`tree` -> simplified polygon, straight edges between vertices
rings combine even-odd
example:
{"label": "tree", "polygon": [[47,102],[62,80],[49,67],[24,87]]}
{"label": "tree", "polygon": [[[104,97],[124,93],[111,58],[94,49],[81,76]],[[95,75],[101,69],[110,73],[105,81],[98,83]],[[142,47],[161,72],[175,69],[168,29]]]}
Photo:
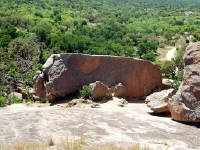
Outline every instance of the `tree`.
{"label": "tree", "polygon": [[32,60],[32,57],[36,55],[37,54],[38,54],[40,46],[35,38],[32,36],[33,37],[20,38],[22,37],[17,38],[10,43],[8,49],[9,52],[15,56],[19,56],[23,58],[23,59],[27,59]]}
{"label": "tree", "polygon": [[50,32],[51,28],[49,25],[46,25],[45,24],[37,26],[34,30],[36,34],[41,42],[47,42],[46,39],[47,41],[47,37]]}
{"label": "tree", "polygon": [[[158,44],[159,43],[154,40],[145,40],[147,39],[140,41],[138,45],[138,49],[137,53],[141,59],[143,57],[148,58],[146,57],[150,58],[150,54],[154,54],[151,56],[155,57],[155,53],[157,52]],[[153,59],[152,57],[151,59]]]}
{"label": "tree", "polygon": [[3,35],[2,37],[1,35],[0,42],[0,47],[7,47],[11,40],[11,36],[9,35]]}
{"label": "tree", "polygon": [[55,20],[57,22],[62,20],[62,19],[61,15],[56,15]]}
{"label": "tree", "polygon": [[74,21],[73,23],[76,28],[78,25],[78,21]]}
{"label": "tree", "polygon": [[161,66],[161,71],[163,74],[165,78],[170,78],[174,79],[176,74],[175,70],[176,72],[176,66],[173,61],[168,61],[164,62]]}
{"label": "tree", "polygon": [[15,27],[9,23],[3,23],[0,28],[0,36],[6,35],[10,35],[11,38],[15,38],[17,36]]}
{"label": "tree", "polygon": [[156,60],[156,56],[155,53],[154,53],[150,51],[151,52],[147,52],[147,53],[142,55],[141,58],[145,60],[148,60],[154,62]]}
{"label": "tree", "polygon": [[82,21],[81,25],[83,25],[81,26],[87,25],[87,21],[83,20],[85,21]]}

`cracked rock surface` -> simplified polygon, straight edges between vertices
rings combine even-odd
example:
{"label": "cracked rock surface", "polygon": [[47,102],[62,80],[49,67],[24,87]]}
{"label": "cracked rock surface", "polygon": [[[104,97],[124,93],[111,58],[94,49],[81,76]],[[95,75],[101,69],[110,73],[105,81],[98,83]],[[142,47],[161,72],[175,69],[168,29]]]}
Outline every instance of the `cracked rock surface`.
{"label": "cracked rock surface", "polygon": [[169,147],[169,150],[200,150],[200,129],[194,126],[184,124],[174,121],[169,117],[160,117],[151,115],[146,112],[152,112],[142,103],[130,103],[124,107],[118,107],[115,98],[114,100],[101,104],[101,108],[90,108],[90,106],[82,108],[83,107],[76,107],[68,108],[56,106],[43,106],[39,107],[33,106],[27,106],[23,104],[16,104],[4,108],[0,108],[0,144],[7,143],[11,143],[15,141],[25,141],[29,142],[42,141],[47,139],[47,137],[52,137],[55,143],[67,138],[72,139],[80,137],[84,137],[88,144],[95,145],[106,145],[110,144],[119,145],[131,145],[134,143],[142,143],[155,147],[160,150]]}
{"label": "cracked rock surface", "polygon": [[145,96],[149,94],[154,90],[162,88],[162,76],[160,70],[158,66],[149,61],[131,58],[126,57],[112,56],[99,56],[95,55],[75,54],[65,53],[67,54],[55,54],[51,55],[43,66],[42,72],[36,72],[34,79],[35,84],[34,86],[36,95],[42,99],[46,98],[50,99],[61,98],[71,94],[75,93],[81,89],[83,85],[88,85],[93,82],[100,81],[107,85],[109,87],[113,86],[118,83],[122,83],[126,87],[126,91],[124,93],[125,97],[137,98]]}
{"label": "cracked rock surface", "polygon": [[185,53],[184,58],[184,74],[182,82],[177,93],[171,98],[173,99],[169,101],[169,109],[171,113],[173,119],[180,121],[191,122],[200,122],[200,42],[196,42],[198,43],[193,43],[188,46]]}

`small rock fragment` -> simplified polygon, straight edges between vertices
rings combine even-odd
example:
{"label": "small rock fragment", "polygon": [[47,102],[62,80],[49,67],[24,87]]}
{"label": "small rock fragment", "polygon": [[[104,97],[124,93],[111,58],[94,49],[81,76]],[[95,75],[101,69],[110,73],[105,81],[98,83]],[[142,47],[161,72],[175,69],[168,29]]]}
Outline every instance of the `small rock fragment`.
{"label": "small rock fragment", "polygon": [[91,105],[91,108],[100,108],[100,104],[96,103],[95,103]]}
{"label": "small rock fragment", "polygon": [[112,90],[106,85],[100,81],[96,81],[96,82],[90,84],[89,87],[91,88],[92,92],[92,97],[93,99],[97,99],[111,96],[112,94]]}
{"label": "small rock fragment", "polygon": [[125,97],[126,96],[126,92],[127,90],[125,86],[121,83],[117,84],[114,88],[114,96],[117,97]]}

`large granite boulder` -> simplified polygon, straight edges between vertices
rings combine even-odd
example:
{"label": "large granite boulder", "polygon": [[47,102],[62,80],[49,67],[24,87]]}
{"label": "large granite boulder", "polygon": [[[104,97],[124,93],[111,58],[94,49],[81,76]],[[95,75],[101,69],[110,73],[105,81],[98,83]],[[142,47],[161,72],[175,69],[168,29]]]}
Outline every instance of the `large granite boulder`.
{"label": "large granite boulder", "polygon": [[147,105],[153,112],[158,113],[164,113],[169,112],[168,107],[168,101],[174,94],[175,96],[176,90],[172,89],[166,89],[168,90],[164,90],[157,92],[156,92],[148,96],[147,97],[145,101],[145,102]]}
{"label": "large granite boulder", "polygon": [[171,100],[169,102],[169,109],[174,120],[190,122],[200,122],[200,42],[196,43],[194,43],[189,45],[186,50],[186,52],[184,56],[184,65],[185,65],[184,69],[184,73],[183,80],[179,89],[175,96],[173,96]]}
{"label": "large granite boulder", "polygon": [[35,78],[35,89],[36,95],[42,98],[47,97],[50,99],[58,98],[59,97],[63,97],[76,92],[81,89],[82,85],[88,85],[96,81],[100,81],[107,85],[107,86],[111,87],[118,83],[122,83],[127,89],[126,93],[126,97],[138,98],[149,94],[156,89],[162,88],[162,76],[160,70],[158,66],[148,61],[130,58],[123,57],[107,56],[95,56],[80,54],[53,54],[47,61],[43,66],[42,72],[36,74]]}

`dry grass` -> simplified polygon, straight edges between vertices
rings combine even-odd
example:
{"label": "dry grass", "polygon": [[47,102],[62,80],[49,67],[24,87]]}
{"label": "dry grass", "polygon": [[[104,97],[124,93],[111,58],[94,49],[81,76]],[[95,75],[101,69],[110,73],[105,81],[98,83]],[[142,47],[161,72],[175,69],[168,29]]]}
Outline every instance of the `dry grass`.
{"label": "dry grass", "polygon": [[61,142],[60,146],[62,149],[60,150],[84,150],[84,147],[87,147],[87,144],[84,138],[80,138],[79,140],[68,140]]}
{"label": "dry grass", "polygon": [[64,141],[57,145],[54,142],[52,138],[48,138],[47,142],[41,143],[31,143],[17,142],[10,145],[4,146],[0,146],[0,150],[152,150],[148,147],[141,147],[140,144],[137,144],[131,147],[127,148],[123,147],[107,146],[100,146],[96,147],[92,146],[88,146],[84,138],[80,138],[79,140],[68,140]]}
{"label": "dry grass", "polygon": [[139,145],[141,144],[137,144],[133,146],[128,148],[122,147],[108,146],[110,147],[99,147],[92,149],[95,150],[152,150],[147,146],[145,146],[143,147]]}
{"label": "dry grass", "polygon": [[48,146],[47,144],[43,143],[28,143],[20,142],[16,142],[12,144],[7,146],[6,145],[4,146],[0,146],[0,150],[47,150]]}

